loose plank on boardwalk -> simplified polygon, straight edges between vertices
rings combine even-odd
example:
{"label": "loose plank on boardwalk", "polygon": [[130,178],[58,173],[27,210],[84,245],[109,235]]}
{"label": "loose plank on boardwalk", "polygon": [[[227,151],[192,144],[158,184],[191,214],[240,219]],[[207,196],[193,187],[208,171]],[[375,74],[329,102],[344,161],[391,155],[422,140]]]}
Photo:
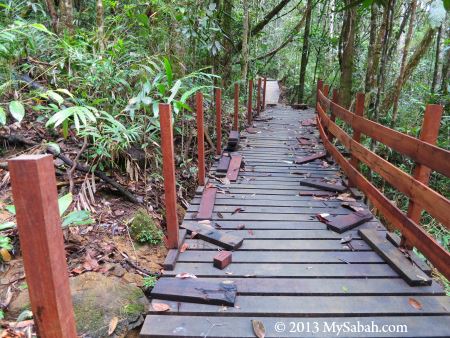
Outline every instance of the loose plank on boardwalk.
{"label": "loose plank on boardwalk", "polygon": [[[146,317],[141,333],[141,338],[155,338],[175,336],[181,337],[198,338],[210,337],[219,338],[232,337],[251,338],[255,337],[250,320],[258,319],[262,322],[266,330],[266,337],[312,337],[311,330],[301,330],[301,321],[305,325],[308,321],[311,328],[317,324],[320,329],[320,334],[313,334],[314,337],[325,337],[329,338],[342,337],[393,337],[391,332],[382,332],[381,328],[385,325],[396,328],[395,337],[448,337],[448,324],[449,318],[445,316],[412,316],[396,317],[384,316],[375,318],[365,317],[313,317],[300,321],[297,317],[286,317],[281,319],[277,317],[260,317],[252,316],[230,317],[224,316],[222,313],[200,316],[163,315],[153,314]],[[374,334],[372,330],[350,330],[359,324],[365,328],[371,328],[375,323],[380,331]],[[277,332],[275,327],[281,321],[285,324],[286,332]],[[346,323],[349,328],[342,331],[337,335],[339,327],[343,328]],[[295,327],[299,323],[299,330],[293,333],[288,332]]]}
{"label": "loose plank on boardwalk", "polygon": [[221,157],[218,165],[216,171],[222,173],[226,173],[228,169],[230,162],[231,159],[230,156],[222,155]]}
{"label": "loose plank on boardwalk", "polygon": [[217,188],[207,188],[205,189],[204,189],[200,203],[200,205],[197,209],[198,211],[196,217],[199,220],[204,220],[211,219],[214,206],[217,192]]}
{"label": "loose plank on boardwalk", "polygon": [[236,297],[236,291],[237,289],[235,284],[221,281],[206,281],[198,279],[163,278],[157,282],[151,293],[152,298],[157,298],[167,300],[171,300],[198,303],[204,304],[219,305],[234,306]]}
{"label": "loose plank on boardwalk", "polygon": [[368,244],[390,264],[394,270],[396,270],[405,280],[408,284],[413,286],[422,285],[430,285],[432,281],[424,272],[412,264],[412,262],[405,257],[401,251],[390,242],[381,234],[370,229],[360,229],[359,232],[362,238],[364,238]]}
{"label": "loose plank on boardwalk", "polygon": [[294,264],[260,263],[262,264],[248,263],[235,264],[234,262],[222,270],[217,269],[210,263],[184,263],[178,262],[173,271],[168,271],[163,274],[166,276],[174,276],[179,273],[188,272],[200,277],[220,277],[226,274],[227,278],[240,277],[261,277],[266,278],[271,277],[276,278],[287,277],[308,277],[312,278],[321,277],[369,278],[390,277],[397,278],[398,274],[387,264],[305,264],[298,263]]}
{"label": "loose plank on boardwalk", "polygon": [[336,192],[343,192],[347,190],[347,187],[344,186],[339,184],[332,184],[324,182],[318,181],[320,180],[309,179],[305,179],[300,181],[300,185],[312,187],[327,191]]}
{"label": "loose plank on boardwalk", "polygon": [[448,325],[450,302],[450,297],[442,296],[414,296],[413,299],[422,305],[420,309],[411,305],[410,296],[316,296],[312,297],[306,296],[238,296],[234,307],[230,307],[225,311],[221,311],[219,306],[206,305],[200,304],[180,303],[168,301],[156,300],[156,302],[163,302],[170,305],[171,312],[189,315],[209,313],[215,313],[225,316],[246,316],[251,315],[268,316],[296,316],[300,317],[323,316],[331,317],[338,316],[397,316],[414,315],[419,317],[425,315],[446,316]]}
{"label": "loose plank on boardwalk", "polygon": [[[374,279],[358,278],[285,278],[244,278],[236,277],[222,276],[220,277],[203,277],[199,280],[215,282],[227,281],[232,282],[236,285],[238,295],[290,295],[294,296],[321,295],[343,295],[347,296],[358,295],[436,295],[444,296],[445,293],[440,286],[434,283],[430,286],[415,287],[415,288],[409,286],[400,278],[378,278]],[[165,277],[160,280],[170,279],[174,279],[174,277]]]}
{"label": "loose plank on boardwalk", "polygon": [[232,182],[236,181],[237,177],[238,177],[241,165],[242,160],[242,156],[232,156],[228,169],[226,177]]}
{"label": "loose plank on boardwalk", "polygon": [[235,250],[239,248],[242,244],[243,238],[235,235],[231,233],[221,232],[208,225],[204,224],[192,224],[188,225],[183,223],[182,227],[190,233],[195,233],[196,237],[200,238],[203,243],[210,244],[206,242],[208,242],[228,250]]}

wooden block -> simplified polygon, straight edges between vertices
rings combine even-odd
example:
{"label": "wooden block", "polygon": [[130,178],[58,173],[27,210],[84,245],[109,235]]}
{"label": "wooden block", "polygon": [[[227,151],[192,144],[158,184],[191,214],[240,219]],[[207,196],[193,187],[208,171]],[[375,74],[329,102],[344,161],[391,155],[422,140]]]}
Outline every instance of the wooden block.
{"label": "wooden block", "polygon": [[[352,229],[372,219],[373,215],[368,211],[359,211],[346,215],[329,216],[325,217],[327,226],[327,228],[332,230],[338,233],[342,233]],[[319,220],[322,219],[318,216]]]}
{"label": "wooden block", "polygon": [[222,155],[220,159],[217,167],[216,172],[225,173],[227,172],[231,159],[232,158],[228,155]]}
{"label": "wooden block", "polygon": [[187,231],[184,229],[180,229],[179,232],[179,239],[178,248],[176,249],[170,249],[167,254],[163,264],[163,269],[169,271],[173,271],[177,262],[179,254],[179,248],[183,245],[186,235]]}
{"label": "wooden block", "polygon": [[326,154],[325,152],[321,152],[309,156],[301,157],[296,157],[294,161],[295,164],[302,164],[307,163],[313,161],[317,159],[320,159],[326,156]]}
{"label": "wooden block", "polygon": [[243,238],[236,236],[231,233],[227,233],[221,232],[215,229],[211,226],[204,224],[184,224],[181,226],[191,233],[194,232],[198,235],[195,237],[224,248],[227,250],[236,250],[241,246],[243,242]]}
{"label": "wooden block", "polygon": [[237,289],[235,282],[217,282],[203,281],[198,279],[164,278],[160,278],[156,284],[151,293],[152,298],[156,299],[205,304],[213,305],[234,306],[236,297]]}
{"label": "wooden block", "polygon": [[345,186],[337,184],[332,184],[320,181],[321,180],[311,179],[303,179],[301,180],[300,181],[300,185],[304,186],[308,186],[320,189],[327,191],[335,192],[339,192],[341,193],[347,190]]}
{"label": "wooden block", "polygon": [[[408,255],[409,253],[410,258],[414,264],[430,277],[432,276],[432,270],[430,266],[412,250],[408,250]],[[386,239],[388,239],[394,246],[399,247],[401,241],[400,236],[392,232],[387,232],[386,235]]]}
{"label": "wooden block", "polygon": [[359,232],[360,236],[371,246],[373,250],[377,252],[380,256],[384,258],[389,265],[398,273],[402,276],[407,283],[412,286],[431,285],[432,281],[424,272],[412,264],[412,262],[406,258],[402,252],[377,231],[372,229],[360,229]]}
{"label": "wooden block", "polygon": [[203,192],[202,197],[200,202],[200,206],[197,214],[196,219],[200,220],[204,220],[211,219],[214,206],[217,192],[217,188],[206,188]]}
{"label": "wooden block", "polygon": [[230,141],[235,142],[239,142],[240,138],[240,133],[238,131],[232,130],[231,132],[230,130],[229,139],[229,143]]}
{"label": "wooden block", "polygon": [[231,182],[235,182],[236,181],[239,174],[241,164],[242,160],[242,156],[232,156],[229,167],[227,172],[227,176],[226,176]]}
{"label": "wooden block", "polygon": [[309,109],[308,108],[307,104],[303,103],[295,103],[297,104],[293,104],[290,106],[294,109],[298,109],[303,110]]}
{"label": "wooden block", "polygon": [[228,251],[222,251],[216,255],[213,259],[213,261],[214,267],[215,267],[222,270],[223,269],[229,265],[232,261],[232,253]]}

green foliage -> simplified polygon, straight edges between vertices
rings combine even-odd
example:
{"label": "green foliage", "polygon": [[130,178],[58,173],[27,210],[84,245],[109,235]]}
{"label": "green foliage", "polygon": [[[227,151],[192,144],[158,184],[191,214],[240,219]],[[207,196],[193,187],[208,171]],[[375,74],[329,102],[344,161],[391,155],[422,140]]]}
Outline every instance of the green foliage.
{"label": "green foliage", "polygon": [[157,275],[152,275],[144,277],[143,282],[143,284],[144,288],[148,289],[149,288],[153,288],[155,285],[157,281],[158,277]]}
{"label": "green foliage", "polygon": [[163,238],[163,234],[155,220],[150,216],[148,214],[145,209],[139,209],[134,216],[130,226],[130,234],[132,238],[138,242],[142,243],[146,243],[154,245],[160,244]]}

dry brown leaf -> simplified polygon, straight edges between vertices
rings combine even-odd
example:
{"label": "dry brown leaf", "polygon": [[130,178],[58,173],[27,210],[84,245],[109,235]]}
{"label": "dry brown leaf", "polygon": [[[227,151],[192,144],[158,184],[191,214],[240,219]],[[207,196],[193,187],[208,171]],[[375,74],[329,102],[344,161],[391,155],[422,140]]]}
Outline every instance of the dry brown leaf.
{"label": "dry brown leaf", "polygon": [[180,253],[182,253],[186,251],[189,247],[189,244],[187,243],[183,243],[183,244],[180,248]]}
{"label": "dry brown leaf", "polygon": [[265,328],[262,322],[258,320],[252,320],[252,324],[253,330],[257,338],[265,338],[266,332]]}
{"label": "dry brown leaf", "polygon": [[235,209],[231,214],[233,215],[237,213],[239,213],[245,211],[243,208],[239,207]]}
{"label": "dry brown leaf", "polygon": [[421,310],[422,308],[422,304],[420,302],[413,298],[409,298],[408,303],[417,310]]}
{"label": "dry brown leaf", "polygon": [[217,216],[222,219],[224,218],[221,212],[217,212]]}
{"label": "dry brown leaf", "polygon": [[171,309],[169,305],[164,303],[152,303],[152,307],[154,311],[159,312],[165,312],[170,310]]}
{"label": "dry brown leaf", "polygon": [[240,224],[237,226],[237,230],[241,230],[245,228],[247,226],[244,224]]}
{"label": "dry brown leaf", "polygon": [[7,249],[3,248],[0,249],[0,254],[2,258],[2,259],[4,262],[8,262],[11,261],[12,258],[10,254]]}
{"label": "dry brown leaf", "polygon": [[198,277],[190,273],[184,272],[181,273],[177,274],[176,277],[177,278],[185,279],[188,278],[196,278]]}
{"label": "dry brown leaf", "polygon": [[119,318],[117,317],[113,317],[110,322],[109,325],[108,332],[108,336],[110,336],[115,330],[118,324],[119,320]]}

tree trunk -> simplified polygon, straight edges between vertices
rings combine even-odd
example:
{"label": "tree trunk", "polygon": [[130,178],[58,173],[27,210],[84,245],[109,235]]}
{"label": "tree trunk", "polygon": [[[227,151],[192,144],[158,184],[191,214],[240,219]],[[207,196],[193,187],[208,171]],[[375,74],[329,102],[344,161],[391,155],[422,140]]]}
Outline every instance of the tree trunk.
{"label": "tree trunk", "polygon": [[311,21],[312,7],[312,0],[308,0],[307,3],[306,19],[305,24],[303,40],[303,44],[301,62],[300,70],[299,85],[298,99],[298,103],[302,103],[304,96],[305,78],[309,55],[309,38]]}
{"label": "tree trunk", "polygon": [[47,7],[51,18],[51,24],[53,32],[56,33],[58,32],[58,16],[55,5],[54,0],[46,0]]}
{"label": "tree trunk", "polygon": [[[414,23],[417,4],[416,0],[412,0],[411,5],[410,18],[408,31],[405,40],[402,57],[399,75],[396,82],[395,87],[395,93],[393,107],[393,113],[392,117],[391,126],[394,127],[396,123],[398,111],[398,102],[400,94],[401,89],[403,85],[404,80],[404,76],[406,61],[408,56],[410,41],[411,41]],[[387,114],[387,111],[382,112]]]}
{"label": "tree trunk", "polygon": [[439,62],[440,52],[440,48],[442,33],[442,26],[444,25],[441,25],[438,30],[436,45],[435,62],[434,68],[433,77],[431,88],[431,94],[434,94],[435,92],[436,87],[438,78]]}
{"label": "tree trunk", "polygon": [[[344,16],[344,20],[341,33],[340,50],[340,67],[341,71],[340,84],[340,101],[344,107],[349,108],[351,101],[352,87],[353,65],[356,24],[356,7],[352,6],[345,11]],[[353,2],[350,0],[345,1],[346,6],[350,5]]]}
{"label": "tree trunk", "polygon": [[[396,81],[397,85],[388,92],[381,106],[382,107],[382,111],[387,112],[398,98],[401,90],[402,85],[407,81],[417,66],[419,62],[431,44],[434,36],[436,32],[436,28],[429,28],[420,42],[414,53],[408,61],[405,67],[401,79],[400,74]],[[400,83],[400,85],[397,84]]]}
{"label": "tree trunk", "polygon": [[222,25],[224,33],[224,38],[223,42],[224,50],[222,62],[223,67],[222,76],[225,88],[227,88],[229,84],[231,78],[232,70],[232,66],[233,44],[231,39],[232,33],[232,16],[234,4],[234,0],[224,0],[223,3],[222,13],[223,13],[222,21]]}
{"label": "tree trunk", "polygon": [[248,0],[243,0],[243,8],[244,12],[243,23],[242,49],[241,72],[241,78],[245,85],[247,81],[248,66],[249,60],[248,40],[249,30],[249,9]]}
{"label": "tree trunk", "polygon": [[104,13],[103,0],[97,0],[96,16],[97,30],[97,34],[99,49],[102,53],[103,52],[105,48],[104,35],[104,17],[103,19]]}
{"label": "tree trunk", "polygon": [[374,47],[376,42],[377,18],[378,13],[377,6],[374,2],[371,6],[370,30],[369,44],[367,52],[367,65],[365,79],[365,93],[370,93],[372,80],[374,72],[373,73],[374,51]]}
{"label": "tree trunk", "polygon": [[65,16],[65,25],[69,32],[72,33],[73,33],[74,28],[73,25],[73,0],[64,0]]}
{"label": "tree trunk", "polygon": [[[444,54],[444,62],[442,68],[441,82],[440,89],[440,93],[443,95],[447,95],[449,91],[448,92],[448,87],[450,84],[450,48],[446,48],[446,50]],[[447,21],[446,19],[447,24],[443,27],[446,27],[447,35],[447,40],[450,40],[450,28],[448,24],[448,19],[449,15],[447,13]],[[447,103],[447,111],[449,105]]]}

